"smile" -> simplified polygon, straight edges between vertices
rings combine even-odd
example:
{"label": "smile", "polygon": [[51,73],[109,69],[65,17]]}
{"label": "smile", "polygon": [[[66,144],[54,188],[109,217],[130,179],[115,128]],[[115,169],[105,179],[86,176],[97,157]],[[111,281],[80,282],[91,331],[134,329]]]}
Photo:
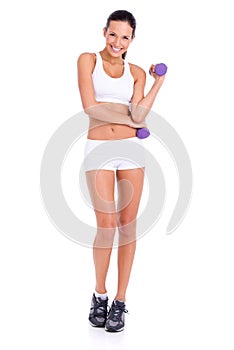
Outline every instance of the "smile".
{"label": "smile", "polygon": [[120,52],[122,49],[123,48],[116,48],[112,46],[111,45],[112,50],[116,53]]}

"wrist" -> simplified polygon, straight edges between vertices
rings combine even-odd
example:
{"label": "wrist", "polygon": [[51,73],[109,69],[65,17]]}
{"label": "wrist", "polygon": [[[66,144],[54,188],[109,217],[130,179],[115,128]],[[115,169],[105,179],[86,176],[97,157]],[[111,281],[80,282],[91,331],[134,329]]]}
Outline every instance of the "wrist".
{"label": "wrist", "polygon": [[154,81],[153,85],[160,86],[163,84],[164,79],[165,78],[161,79],[163,77],[156,77]]}

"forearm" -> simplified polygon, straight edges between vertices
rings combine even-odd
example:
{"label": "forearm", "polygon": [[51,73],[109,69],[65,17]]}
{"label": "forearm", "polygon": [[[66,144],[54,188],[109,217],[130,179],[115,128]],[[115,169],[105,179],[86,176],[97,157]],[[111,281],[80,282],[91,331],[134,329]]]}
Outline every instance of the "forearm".
{"label": "forearm", "polygon": [[84,110],[87,115],[91,118],[92,118],[108,123],[120,124],[127,125],[134,128],[138,128],[143,127],[145,126],[144,119],[143,119],[139,122],[133,120],[132,117],[127,114],[127,107],[124,108],[120,106],[120,107],[113,103],[98,103],[93,106],[89,107]]}
{"label": "forearm", "polygon": [[160,80],[156,80],[156,78],[151,88],[145,97],[137,103],[134,103],[134,100],[131,106],[131,110],[132,120],[137,123],[140,123],[145,120],[152,107],[156,97],[162,85],[162,81]]}

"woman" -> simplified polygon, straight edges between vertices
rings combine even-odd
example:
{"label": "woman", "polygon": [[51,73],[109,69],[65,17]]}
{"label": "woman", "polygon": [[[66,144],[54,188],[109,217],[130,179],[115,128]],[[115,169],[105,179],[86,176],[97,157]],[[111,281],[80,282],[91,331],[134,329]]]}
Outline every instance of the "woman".
{"label": "woman", "polygon": [[[154,64],[150,68],[150,73],[154,78],[153,85],[145,97],[144,92],[146,75],[143,69],[136,65],[125,62],[126,53],[135,36],[136,22],[132,14],[128,11],[120,10],[111,14],[103,31],[105,39],[105,48],[97,53],[82,53],[78,59],[78,84],[83,107],[90,120],[85,153],[87,158],[86,167],[86,178],[96,217],[97,225],[97,234],[94,241],[93,252],[96,279],[95,292],[93,293],[89,319],[92,326],[105,327],[106,331],[116,332],[124,330],[126,292],[129,280],[136,247],[136,220],[144,182],[144,152],[141,146],[141,140],[136,137],[137,128],[145,126],[145,119],[153,104],[157,94],[164,80],[164,76],[160,77],[154,73]],[[109,312],[107,312],[108,299],[106,285],[106,281],[116,228],[118,228],[118,278],[117,291]],[[137,161],[131,159],[131,152],[126,159],[123,155],[126,139],[132,146],[137,145]],[[115,181],[117,181],[118,195],[118,204],[116,209],[114,194],[115,190]],[[119,160],[115,157],[119,150]]]}

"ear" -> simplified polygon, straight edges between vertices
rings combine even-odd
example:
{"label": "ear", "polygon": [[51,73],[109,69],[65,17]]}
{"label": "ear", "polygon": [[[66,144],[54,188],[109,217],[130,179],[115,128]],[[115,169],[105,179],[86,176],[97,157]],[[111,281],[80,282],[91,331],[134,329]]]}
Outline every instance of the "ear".
{"label": "ear", "polygon": [[106,39],[107,29],[105,26],[103,29],[103,34]]}
{"label": "ear", "polygon": [[131,42],[134,40],[135,36],[134,34],[131,39]]}

